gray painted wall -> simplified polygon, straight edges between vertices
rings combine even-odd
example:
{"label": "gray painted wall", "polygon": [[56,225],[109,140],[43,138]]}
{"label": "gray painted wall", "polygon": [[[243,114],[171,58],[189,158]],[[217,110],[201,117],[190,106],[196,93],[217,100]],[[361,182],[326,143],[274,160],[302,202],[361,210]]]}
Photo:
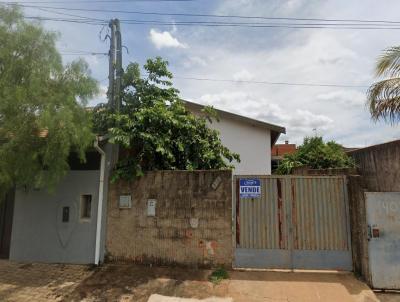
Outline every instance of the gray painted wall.
{"label": "gray painted wall", "polygon": [[[11,244],[10,259],[16,261],[87,264],[86,263],[94,263],[96,224],[99,182],[99,171],[70,171],[67,175],[59,184],[53,193],[49,193],[45,190],[29,191],[17,190],[16,195]],[[92,194],[91,220],[87,221],[80,219],[80,194]],[[70,207],[70,223],[62,223],[62,209],[65,205]],[[103,220],[103,225],[107,221]]]}

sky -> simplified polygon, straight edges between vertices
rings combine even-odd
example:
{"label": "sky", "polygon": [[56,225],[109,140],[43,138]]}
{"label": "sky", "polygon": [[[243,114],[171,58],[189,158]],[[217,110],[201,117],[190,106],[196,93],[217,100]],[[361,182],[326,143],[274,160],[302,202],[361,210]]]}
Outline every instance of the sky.
{"label": "sky", "polygon": [[[282,126],[286,128],[287,134],[280,137],[280,143],[286,140],[299,144],[305,136],[322,135],[325,140],[334,140],[348,147],[366,146],[399,138],[399,126],[372,122],[365,103],[367,87],[377,80],[374,75],[374,66],[383,49],[400,44],[400,30],[383,29],[379,30],[341,29],[319,29],[183,26],[174,23],[185,21],[281,22],[292,21],[273,21],[254,19],[212,19],[205,17],[162,16],[99,12],[58,11],[92,18],[107,19],[111,18],[162,21],[169,25],[139,24],[127,24],[122,21],[123,61],[125,66],[131,62],[137,62],[143,66],[147,58],[160,56],[169,61],[171,71],[175,74],[174,84],[179,90],[182,98]],[[59,2],[40,4],[35,3],[30,5],[76,8],[190,14],[206,14],[303,18],[382,20],[399,20],[400,0],[324,0],[203,0],[181,1],[150,1],[78,3]],[[79,50],[107,53],[109,46],[108,40],[103,40],[108,30],[100,25],[79,24],[49,21],[44,21],[43,25],[50,30],[59,32],[58,48],[64,53]],[[93,75],[100,83],[102,94],[90,103],[93,105],[104,100],[107,89],[108,57],[103,55],[84,55]],[[273,85],[237,82],[237,81],[338,84],[358,87],[329,87]],[[52,12],[25,7],[26,15],[32,16],[63,17]],[[200,78],[232,80],[236,82],[190,80],[181,78]],[[62,55],[65,63],[75,60],[77,55]]]}

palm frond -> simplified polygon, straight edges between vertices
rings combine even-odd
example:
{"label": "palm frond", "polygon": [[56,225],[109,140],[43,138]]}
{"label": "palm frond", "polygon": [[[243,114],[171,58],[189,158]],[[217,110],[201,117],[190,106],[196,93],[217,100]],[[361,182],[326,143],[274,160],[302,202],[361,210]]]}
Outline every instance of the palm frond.
{"label": "palm frond", "polygon": [[376,66],[376,70],[375,71],[377,76],[397,77],[400,76],[400,46],[395,46],[397,47],[393,47],[386,49],[379,59]]}
{"label": "palm frond", "polygon": [[378,82],[372,85],[369,89],[367,93],[367,104],[371,113],[372,119],[376,121],[382,119],[389,122],[393,124],[400,121],[400,77],[395,77],[397,78],[386,79]]}

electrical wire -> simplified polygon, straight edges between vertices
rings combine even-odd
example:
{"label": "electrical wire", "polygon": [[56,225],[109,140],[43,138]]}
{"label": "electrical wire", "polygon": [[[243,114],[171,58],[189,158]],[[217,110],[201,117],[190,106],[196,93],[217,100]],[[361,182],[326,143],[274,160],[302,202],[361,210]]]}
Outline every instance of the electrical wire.
{"label": "electrical wire", "polygon": [[120,20],[121,24],[134,25],[145,25],[150,26],[154,25],[163,26],[190,26],[213,27],[225,27],[248,28],[280,28],[303,29],[335,29],[342,30],[340,29],[351,30],[399,30],[400,26],[396,26],[388,27],[383,26],[379,27],[375,26],[356,26],[342,25],[338,26],[327,24],[278,24],[280,23],[273,24],[269,23],[261,24],[254,24],[232,23],[194,22],[167,22],[152,20]]}
{"label": "electrical wire", "polygon": [[[223,18],[251,19],[274,20],[299,21],[327,22],[345,22],[368,23],[398,24],[400,24],[400,21],[388,20],[379,20],[357,19],[338,19],[316,18],[309,18],[287,17],[276,17],[256,16],[234,15],[203,14],[181,13],[148,12],[144,11],[111,10],[107,9],[98,9],[76,8],[59,7],[49,6],[41,6],[41,8],[46,8],[51,9],[73,11],[100,12],[112,13],[133,14],[145,15],[168,16],[195,17]],[[0,2],[6,4],[18,4],[18,2]],[[25,5],[19,5],[25,7],[37,7],[39,6]]]}
{"label": "electrical wire", "polygon": [[201,81],[222,82],[240,83],[253,84],[277,85],[290,86],[295,86],[318,87],[330,87],[353,88],[367,88],[370,86],[364,85],[355,85],[339,84],[317,83],[305,83],[283,82],[276,82],[264,81],[242,80],[219,79],[206,78],[196,77],[186,77],[174,76],[174,79],[191,80]]}
{"label": "electrical wire", "polygon": [[[151,26],[155,25],[162,26],[192,26],[215,27],[231,27],[254,28],[280,28],[303,29],[336,29],[367,30],[400,30],[400,22],[390,21],[367,20],[323,19],[307,19],[310,20],[325,20],[325,23],[281,23],[249,22],[236,22],[214,21],[176,21],[172,22],[168,21],[152,20],[122,19],[119,21],[124,24],[139,25],[146,25]],[[55,7],[48,8],[50,7],[36,6],[32,6],[20,5],[23,7],[28,7],[41,10],[47,12],[65,16],[78,18],[80,19],[45,17],[37,17],[37,19],[50,21],[82,23],[93,25],[103,25],[108,23],[107,20],[72,14],[55,11]],[[390,22],[388,23],[367,23],[364,22]],[[290,20],[306,20],[299,18],[293,18]],[[4,2],[4,4],[9,5],[12,3],[10,2]],[[223,16],[221,15],[206,15],[209,16]],[[342,23],[344,22],[354,22],[352,23]],[[288,18],[280,18],[283,19],[290,19]]]}
{"label": "electrical wire", "polygon": [[[347,25],[343,26],[336,26],[321,24],[292,24],[278,24],[280,23],[272,24],[252,24],[230,23],[224,23],[220,24],[216,23],[196,22],[167,22],[152,20],[120,20],[121,24],[132,25],[141,25],[150,26],[154,25],[163,26],[192,26],[215,27],[229,27],[252,28],[280,28],[303,29],[328,29],[349,30],[347,29],[356,30],[399,30],[400,26],[394,27],[377,27],[371,26],[367,27],[359,26],[351,26]],[[91,18],[83,19],[81,17],[77,19],[67,18],[42,17],[38,16],[24,16],[24,18],[29,19],[44,21],[66,22],[93,25],[104,25],[108,24],[108,20],[94,19],[89,19]]]}

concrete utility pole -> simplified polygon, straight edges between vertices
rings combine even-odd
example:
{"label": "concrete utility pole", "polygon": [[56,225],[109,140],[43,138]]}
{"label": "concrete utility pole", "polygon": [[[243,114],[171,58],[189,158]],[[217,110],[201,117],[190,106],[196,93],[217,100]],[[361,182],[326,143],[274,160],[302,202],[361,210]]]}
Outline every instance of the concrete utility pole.
{"label": "concrete utility pole", "polygon": [[109,77],[108,98],[109,107],[114,108],[115,98],[114,100],[115,92],[115,77],[116,55],[116,34],[115,36],[116,27],[113,19],[109,21],[109,26],[111,30],[110,40],[109,61]]}
{"label": "concrete utility pole", "polygon": [[116,70],[115,91],[115,97],[116,111],[119,112],[122,104],[121,94],[122,78],[123,73],[122,64],[122,38],[120,26],[120,22],[118,19],[114,19],[115,23],[116,31],[115,36],[116,34]]}
{"label": "concrete utility pole", "polygon": [[110,105],[114,110],[118,112],[121,107],[121,89],[123,69],[122,68],[122,43],[120,27],[120,21],[117,19],[113,19],[109,21],[109,26],[111,30],[110,42],[109,61],[109,89],[108,96]]}
{"label": "concrete utility pole", "polygon": [[[119,112],[121,108],[122,99],[121,98],[121,89],[123,69],[122,68],[122,43],[120,27],[120,21],[117,19],[113,19],[109,21],[109,26],[111,31],[110,40],[109,63],[109,80],[108,99],[109,105],[113,112]],[[119,151],[119,145],[112,145],[111,149],[110,163],[112,169],[118,161]]]}

